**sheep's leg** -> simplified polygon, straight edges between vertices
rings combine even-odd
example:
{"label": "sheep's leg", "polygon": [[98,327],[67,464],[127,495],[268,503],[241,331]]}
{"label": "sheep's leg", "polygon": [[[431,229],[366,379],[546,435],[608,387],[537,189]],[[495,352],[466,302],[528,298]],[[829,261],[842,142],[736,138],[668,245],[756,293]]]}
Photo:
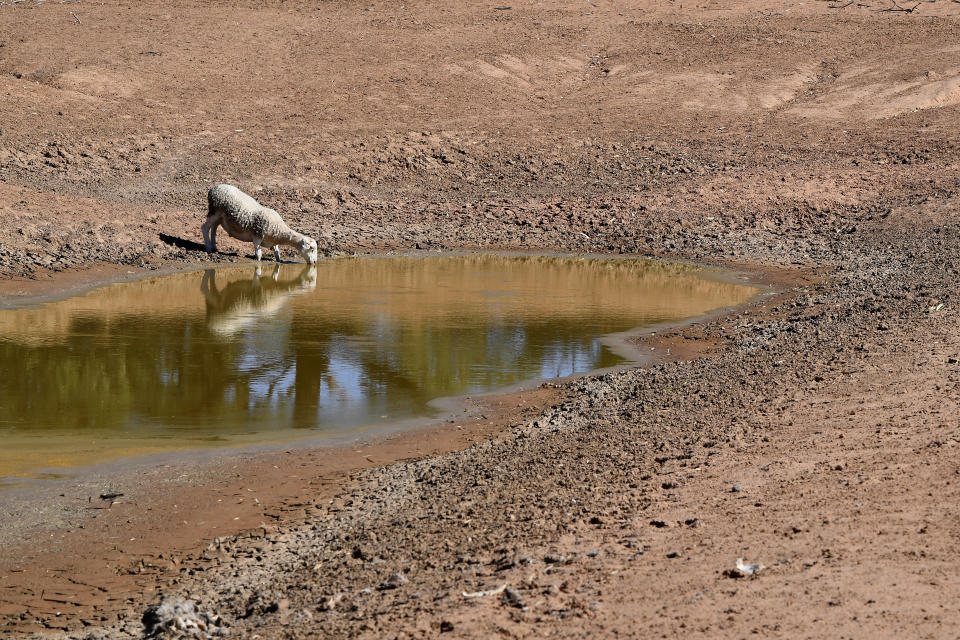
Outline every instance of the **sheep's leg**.
{"label": "sheep's leg", "polygon": [[261,246],[263,241],[263,237],[257,237],[255,236],[253,240],[254,247],[255,249],[255,253],[257,261],[261,261],[262,255],[262,251]]}
{"label": "sheep's leg", "polygon": [[273,248],[274,253],[277,263],[281,263],[281,257],[278,245],[274,245]]}
{"label": "sheep's leg", "polygon": [[[201,290],[205,296],[209,293],[210,289],[210,284],[214,277],[214,269],[206,269],[202,278],[201,285]],[[215,282],[213,282],[213,286],[215,289]]]}
{"label": "sheep's leg", "polygon": [[205,246],[208,253],[217,252],[216,237],[216,233],[218,228],[222,222],[222,218],[218,215],[215,214],[208,217],[206,223],[201,227],[204,235]]}
{"label": "sheep's leg", "polygon": [[203,276],[201,284],[201,290],[207,303],[208,309],[220,306],[219,293],[216,283],[216,273],[214,269],[206,269]]}
{"label": "sheep's leg", "polygon": [[279,280],[280,270],[280,265],[275,263],[274,268],[272,275],[272,279],[275,283]]}
{"label": "sheep's leg", "polygon": [[211,214],[201,228],[204,240],[206,251],[209,253],[216,252],[216,231],[219,224],[219,218]]}

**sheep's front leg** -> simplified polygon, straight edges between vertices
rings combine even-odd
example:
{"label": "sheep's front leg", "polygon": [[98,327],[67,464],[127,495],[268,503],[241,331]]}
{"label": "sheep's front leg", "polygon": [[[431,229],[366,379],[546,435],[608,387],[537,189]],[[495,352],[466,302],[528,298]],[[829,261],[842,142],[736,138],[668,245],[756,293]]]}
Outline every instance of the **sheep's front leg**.
{"label": "sheep's front leg", "polygon": [[281,257],[278,245],[274,245],[273,248],[274,253],[277,263],[281,263]]}
{"label": "sheep's front leg", "polygon": [[255,250],[255,253],[257,261],[260,261],[262,257],[262,252],[261,245],[263,241],[263,237],[254,237],[253,242]]}

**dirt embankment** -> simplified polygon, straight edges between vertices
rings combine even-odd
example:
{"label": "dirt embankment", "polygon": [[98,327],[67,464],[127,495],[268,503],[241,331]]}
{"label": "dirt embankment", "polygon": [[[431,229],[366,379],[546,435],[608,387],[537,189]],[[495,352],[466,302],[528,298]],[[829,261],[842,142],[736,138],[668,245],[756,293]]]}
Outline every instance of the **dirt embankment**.
{"label": "dirt embankment", "polygon": [[[960,272],[957,45],[960,29],[955,2],[926,2],[909,13],[881,3],[706,3],[702,6],[539,3],[521,6],[335,3],[166,3],[155,8],[25,2],[0,6],[0,96],[8,116],[0,125],[0,271],[5,292],[28,291],[53,271],[104,261],[147,268],[243,258],[249,247],[211,259],[197,245],[204,190],[213,182],[236,182],[334,251],[459,248],[603,251],[675,256],[763,269],[789,267],[806,277],[787,296],[670,336],[671,345],[711,345],[712,356],[566,383],[545,406],[467,449],[355,472],[331,493],[298,495],[273,527],[200,545],[149,571],[116,600],[75,610],[34,593],[6,590],[6,630],[61,628],[71,637],[141,636],[140,613],[163,597],[196,603],[192,618],[242,637],[432,637],[449,631],[458,637],[827,635],[943,637],[957,627],[957,405],[960,401],[956,285]],[[737,558],[766,565],[754,578],[734,577]]]}

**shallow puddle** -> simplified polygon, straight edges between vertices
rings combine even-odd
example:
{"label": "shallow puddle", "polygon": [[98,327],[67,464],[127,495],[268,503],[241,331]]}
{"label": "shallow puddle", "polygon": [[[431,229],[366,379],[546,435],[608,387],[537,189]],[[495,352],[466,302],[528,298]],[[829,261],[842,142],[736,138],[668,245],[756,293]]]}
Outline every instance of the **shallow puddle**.
{"label": "shallow puddle", "polygon": [[624,363],[605,336],[657,323],[681,320],[749,300],[758,290],[688,266],[630,259],[482,256],[335,259],[317,265],[245,266],[179,274],[108,286],[40,308],[0,311],[0,478],[42,477],[61,469],[168,450],[281,441],[307,435],[338,434],[437,413],[427,404],[432,400],[500,389],[531,379],[559,377]]}

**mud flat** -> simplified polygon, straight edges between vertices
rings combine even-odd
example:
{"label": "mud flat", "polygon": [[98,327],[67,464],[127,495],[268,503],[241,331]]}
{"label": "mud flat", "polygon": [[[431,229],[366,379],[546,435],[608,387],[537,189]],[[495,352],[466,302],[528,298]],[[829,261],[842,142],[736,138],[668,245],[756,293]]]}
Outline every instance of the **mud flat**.
{"label": "mud flat", "polygon": [[[228,468],[206,464],[170,483],[141,478],[171,504],[191,504],[186,538],[166,508],[99,501],[100,485],[61,498],[97,507],[97,547],[70,546],[79,534],[3,547],[3,630],[75,637],[142,636],[141,614],[167,597],[188,600],[206,623],[241,637],[559,637],[744,636],[943,637],[958,628],[957,453],[960,372],[956,281],[960,278],[957,53],[960,30],[955,2],[925,2],[909,12],[881,3],[746,3],[595,5],[356,5],[202,6],[188,2],[148,9],[25,2],[0,7],[0,96],[7,118],[0,126],[0,263],[5,291],[27,291],[65,269],[105,262],[135,271],[245,260],[249,246],[224,244],[228,253],[208,258],[198,244],[204,190],[213,182],[234,181],[335,253],[402,250],[491,249],[667,255],[731,267],[793,271],[785,297],[654,339],[648,347],[682,349],[689,359],[540,388],[479,430],[388,465],[354,452],[361,469],[310,475],[323,461],[308,457]],[[241,537],[197,525],[215,500],[232,500]],[[196,540],[167,555],[137,546],[150,521],[157,539]],[[297,500],[245,497],[288,481]],[[737,559],[766,567],[750,578],[735,570]],[[225,495],[205,498],[201,486],[222,487]],[[35,508],[61,510],[55,496]]]}

